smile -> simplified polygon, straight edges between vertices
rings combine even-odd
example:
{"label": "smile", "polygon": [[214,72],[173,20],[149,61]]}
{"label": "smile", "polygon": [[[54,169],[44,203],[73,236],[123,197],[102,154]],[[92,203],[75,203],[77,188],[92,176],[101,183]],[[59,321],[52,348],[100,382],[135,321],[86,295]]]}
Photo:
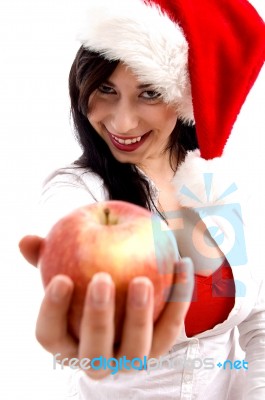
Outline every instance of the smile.
{"label": "smile", "polygon": [[117,150],[127,152],[132,152],[138,149],[147,139],[151,133],[153,131],[149,131],[142,135],[137,136],[128,138],[120,136],[115,135],[107,131],[110,139],[113,145]]}
{"label": "smile", "polygon": [[118,143],[128,145],[139,142],[142,138],[142,136],[140,136],[130,139],[131,138],[123,139],[118,137],[114,135],[112,135],[112,136]]}

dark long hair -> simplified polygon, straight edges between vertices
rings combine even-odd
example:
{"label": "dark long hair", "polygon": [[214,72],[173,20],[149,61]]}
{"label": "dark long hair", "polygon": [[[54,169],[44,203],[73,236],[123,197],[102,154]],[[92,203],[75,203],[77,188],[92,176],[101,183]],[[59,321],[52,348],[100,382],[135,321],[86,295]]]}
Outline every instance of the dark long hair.
{"label": "dark long hair", "polygon": [[[130,202],[144,207],[150,209],[154,205],[152,201],[151,190],[147,181],[139,172],[135,165],[128,163],[121,163],[115,159],[104,140],[98,135],[89,122],[87,118],[88,111],[88,100],[93,91],[97,89],[113,72],[120,61],[108,61],[97,53],[89,51],[81,46],[76,56],[71,68],[69,78],[69,88],[71,103],[71,113],[73,120],[75,130],[75,134],[83,152],[81,156],[75,163],[76,166],[82,167],[90,170],[99,175],[102,179],[109,193],[109,200],[121,200]],[[170,150],[171,160],[174,154],[180,162],[188,150],[192,150],[198,147],[195,130],[195,126],[187,126],[178,121],[171,135],[167,150]]]}

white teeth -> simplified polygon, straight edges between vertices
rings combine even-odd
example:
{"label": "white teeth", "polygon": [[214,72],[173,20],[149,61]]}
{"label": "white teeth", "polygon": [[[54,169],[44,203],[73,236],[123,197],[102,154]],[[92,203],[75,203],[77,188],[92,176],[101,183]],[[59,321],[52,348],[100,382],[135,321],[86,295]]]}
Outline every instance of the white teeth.
{"label": "white teeth", "polygon": [[124,139],[126,140],[119,138],[118,138],[113,135],[112,136],[118,143],[128,145],[135,143],[140,141],[142,137],[140,136],[136,138],[132,139]]}

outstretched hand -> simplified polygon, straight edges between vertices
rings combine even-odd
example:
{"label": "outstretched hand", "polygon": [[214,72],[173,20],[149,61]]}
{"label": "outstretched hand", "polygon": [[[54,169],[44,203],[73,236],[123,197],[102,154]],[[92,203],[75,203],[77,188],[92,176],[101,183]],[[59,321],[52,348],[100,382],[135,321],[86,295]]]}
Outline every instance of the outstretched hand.
{"label": "outstretched hand", "polygon": [[[130,283],[128,291],[126,313],[123,328],[121,343],[118,349],[114,347],[114,340],[115,286],[109,274],[103,272],[95,274],[88,285],[82,318],[79,343],[68,333],[67,322],[67,315],[73,293],[74,285],[73,281],[66,275],[58,275],[54,277],[46,288],[44,298],[42,302],[36,326],[36,337],[40,344],[53,355],[57,354],[57,360],[64,360],[65,365],[73,358],[80,360],[87,358],[91,360],[101,356],[107,359],[114,357],[118,359],[124,356],[128,359],[158,357],[166,353],[176,341],[183,325],[186,314],[188,310],[193,289],[193,266],[190,259],[183,259],[176,263],[176,270],[171,295],[165,308],[157,321],[153,325],[154,290],[152,282],[147,277],[136,277]],[[21,252],[27,261],[37,267],[39,253],[43,239],[37,236],[26,236],[21,240],[19,245]],[[112,371],[103,369],[97,371],[89,368],[85,373],[96,380],[108,375]]]}

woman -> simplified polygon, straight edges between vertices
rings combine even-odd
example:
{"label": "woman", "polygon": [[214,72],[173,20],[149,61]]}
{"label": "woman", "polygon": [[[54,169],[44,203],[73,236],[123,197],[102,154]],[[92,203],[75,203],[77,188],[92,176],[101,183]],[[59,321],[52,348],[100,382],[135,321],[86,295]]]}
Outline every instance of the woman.
{"label": "woman", "polygon": [[[195,287],[191,304],[187,313],[191,285],[189,275],[191,264],[184,260],[177,265],[183,273],[176,274],[176,288],[186,288],[184,298],[176,291],[157,324],[152,329],[153,286],[147,278],[138,278],[130,284],[123,338],[119,349],[113,349],[114,286],[109,274],[96,274],[88,288],[79,344],[67,333],[66,318],[74,283],[65,276],[56,276],[47,289],[37,324],[37,339],[52,354],[60,354],[58,358],[107,357],[148,358],[164,356],[160,370],[150,363],[148,371],[140,371],[133,375],[121,373],[113,377],[108,370],[78,372],[76,384],[79,398],[166,399],[261,399],[265,393],[264,369],[265,350],[264,302],[261,283],[254,280],[248,267],[239,206],[228,197],[234,192],[233,180],[216,182],[225,167],[221,155],[237,115],[264,61],[264,24],[249,3],[238,0],[224,0],[221,7],[210,0],[193,1],[149,2],[127,0],[122,3],[98,2],[89,6],[89,19],[81,39],[82,45],[72,66],[69,82],[72,114],[78,139],[83,151],[81,158],[72,165],[54,173],[46,182],[43,195],[43,219],[48,220],[47,230],[55,220],[77,206],[107,199],[125,200],[140,205],[160,214],[174,231],[181,256],[191,257],[195,272]],[[21,241],[21,250],[30,262],[37,263],[41,238],[33,237]],[[240,344],[247,358],[237,360],[236,345],[236,326],[240,334]],[[234,226],[234,233],[221,223],[225,218]],[[226,241],[216,235],[216,227],[222,230]],[[249,61],[243,64],[241,53]]]}

